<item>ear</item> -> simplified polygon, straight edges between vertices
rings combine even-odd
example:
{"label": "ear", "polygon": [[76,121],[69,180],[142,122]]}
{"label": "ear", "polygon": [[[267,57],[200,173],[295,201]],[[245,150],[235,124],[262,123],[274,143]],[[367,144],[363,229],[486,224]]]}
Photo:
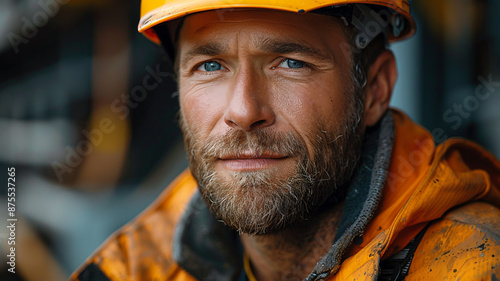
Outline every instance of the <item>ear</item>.
{"label": "ear", "polygon": [[369,68],[367,75],[367,83],[365,87],[364,114],[364,121],[365,126],[373,126],[378,122],[387,109],[392,95],[392,92],[398,76],[396,63],[394,55],[391,50],[386,50],[379,55]]}

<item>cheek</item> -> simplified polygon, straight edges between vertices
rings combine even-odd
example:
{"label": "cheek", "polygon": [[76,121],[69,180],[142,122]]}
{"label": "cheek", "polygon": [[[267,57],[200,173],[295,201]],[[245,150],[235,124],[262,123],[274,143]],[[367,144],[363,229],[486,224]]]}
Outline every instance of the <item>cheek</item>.
{"label": "cheek", "polygon": [[196,86],[184,85],[181,83],[179,88],[180,106],[183,115],[184,115],[187,126],[201,136],[208,136],[222,119],[223,114],[226,102],[225,101],[224,89],[220,87],[204,85],[200,86]]}
{"label": "cheek", "polygon": [[337,78],[331,74],[320,77],[313,78],[305,83],[294,83],[278,84],[273,89],[273,93],[280,93],[275,96],[275,104],[280,104],[280,114],[300,133],[308,132],[311,128],[319,123],[324,124],[331,124],[344,119],[342,115],[346,112],[347,104],[349,100],[347,97],[349,85]]}

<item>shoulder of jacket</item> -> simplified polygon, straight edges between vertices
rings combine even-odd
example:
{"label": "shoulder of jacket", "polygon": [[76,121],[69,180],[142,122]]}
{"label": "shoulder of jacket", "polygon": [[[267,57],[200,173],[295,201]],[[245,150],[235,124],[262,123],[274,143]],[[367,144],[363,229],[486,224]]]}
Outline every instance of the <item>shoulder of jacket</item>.
{"label": "shoulder of jacket", "polygon": [[416,251],[406,280],[442,280],[497,280],[500,276],[500,209],[485,202],[472,202],[453,209],[442,218],[432,222],[419,245]]}
{"label": "shoulder of jacket", "polygon": [[[189,171],[185,171],[174,180],[153,203],[133,220],[112,234],[71,276],[71,280],[166,280],[165,277],[173,274],[178,275],[179,270],[172,258],[172,242],[176,226],[182,215],[187,205],[197,188],[197,184],[191,175]],[[97,279],[93,277],[81,277],[89,275],[101,276],[108,279]],[[180,278],[179,280],[189,280]]]}

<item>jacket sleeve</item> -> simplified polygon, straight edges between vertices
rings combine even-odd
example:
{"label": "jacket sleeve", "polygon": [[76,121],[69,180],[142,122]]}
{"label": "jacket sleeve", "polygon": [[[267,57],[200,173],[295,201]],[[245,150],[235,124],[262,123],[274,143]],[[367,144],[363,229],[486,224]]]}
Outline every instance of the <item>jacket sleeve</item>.
{"label": "jacket sleeve", "polygon": [[405,280],[459,280],[463,281],[484,280],[500,280],[500,209],[484,202],[475,202],[457,208],[448,213],[445,217],[434,222],[429,228],[416,251],[408,276]]}
{"label": "jacket sleeve", "polygon": [[113,234],[88,258],[84,264],[71,275],[70,280],[77,281],[124,281],[147,280],[170,280],[173,275],[179,276],[180,269],[172,257],[172,247],[174,232],[186,206],[198,186],[187,170],[177,178],[159,197],[156,201],[136,218]]}

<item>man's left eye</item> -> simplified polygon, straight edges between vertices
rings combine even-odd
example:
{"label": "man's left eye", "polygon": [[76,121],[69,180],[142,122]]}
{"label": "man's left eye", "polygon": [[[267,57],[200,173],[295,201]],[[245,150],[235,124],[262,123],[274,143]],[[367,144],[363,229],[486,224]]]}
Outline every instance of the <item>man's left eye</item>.
{"label": "man's left eye", "polygon": [[290,68],[302,68],[305,66],[305,62],[298,60],[290,59],[286,58],[288,59],[284,59],[279,65],[279,67]]}
{"label": "man's left eye", "polygon": [[220,69],[224,69],[220,63],[215,61],[207,61],[209,62],[205,62],[197,69],[199,70],[208,72],[222,70]]}

